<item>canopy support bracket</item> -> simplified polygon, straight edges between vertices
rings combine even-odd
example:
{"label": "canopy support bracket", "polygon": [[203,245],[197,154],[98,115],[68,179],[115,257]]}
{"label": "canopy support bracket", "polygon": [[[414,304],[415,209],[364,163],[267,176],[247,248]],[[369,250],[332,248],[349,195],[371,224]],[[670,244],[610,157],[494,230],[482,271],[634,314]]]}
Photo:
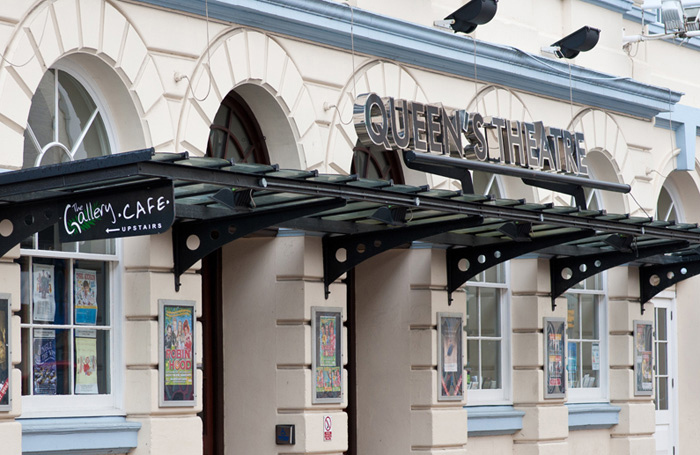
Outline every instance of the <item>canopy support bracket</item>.
{"label": "canopy support bracket", "polygon": [[323,254],[325,298],[327,299],[330,293],[329,288],[332,283],[342,275],[364,261],[383,252],[413,241],[450,231],[477,226],[483,222],[483,217],[469,217],[465,218],[402,227],[382,229],[368,232],[335,236],[326,235],[323,239]]}
{"label": "canopy support bracket", "polygon": [[645,310],[644,305],[660,292],[669,287],[684,280],[700,274],[700,259],[694,259],[671,263],[639,267],[640,283],[640,293],[641,315]]}
{"label": "canopy support bracket", "polygon": [[446,257],[447,269],[448,294],[450,303],[452,293],[470,279],[482,272],[494,266],[520,256],[549,247],[596,235],[594,230],[582,230],[575,232],[565,233],[539,239],[533,239],[529,242],[517,241],[510,241],[478,246],[454,248],[448,249]]}
{"label": "canopy support bracket", "polygon": [[181,285],[180,276],[199,260],[221,247],[239,238],[265,228],[298,218],[341,207],[346,204],[346,200],[341,198],[317,200],[311,203],[295,204],[279,209],[235,214],[227,217],[178,223],[174,225],[172,234],[174,263],[175,290],[179,291]]}
{"label": "canopy support bracket", "polygon": [[553,311],[556,307],[556,298],[578,283],[592,276],[609,269],[636,260],[685,248],[690,244],[685,241],[674,241],[666,243],[643,247],[637,247],[633,245],[631,252],[612,251],[604,253],[557,258],[550,258],[551,299]]}

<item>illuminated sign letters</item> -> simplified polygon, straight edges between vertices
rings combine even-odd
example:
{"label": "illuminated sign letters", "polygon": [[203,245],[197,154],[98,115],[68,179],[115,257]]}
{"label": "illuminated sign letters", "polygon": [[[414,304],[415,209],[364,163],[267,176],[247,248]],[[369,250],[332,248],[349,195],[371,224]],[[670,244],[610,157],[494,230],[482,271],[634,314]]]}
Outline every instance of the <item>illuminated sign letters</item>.
{"label": "illuminated sign letters", "polygon": [[561,172],[580,175],[588,175],[588,168],[585,162],[586,152],[583,134],[545,125],[541,122],[523,122],[494,117],[484,117],[480,114],[463,110],[451,112],[441,106],[426,104],[388,97],[383,98],[374,93],[359,95],[354,107],[354,124],[360,141],[366,145],[375,145],[389,149],[404,150],[409,149],[420,152],[502,163],[530,169]]}

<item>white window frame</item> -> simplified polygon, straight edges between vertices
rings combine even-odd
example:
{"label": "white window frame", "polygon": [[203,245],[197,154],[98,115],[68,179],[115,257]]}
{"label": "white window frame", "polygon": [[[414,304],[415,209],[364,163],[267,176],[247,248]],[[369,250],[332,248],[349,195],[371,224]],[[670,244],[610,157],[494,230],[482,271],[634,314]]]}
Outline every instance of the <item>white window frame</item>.
{"label": "white window frame", "polygon": [[[465,389],[467,406],[500,405],[512,405],[512,383],[511,314],[510,309],[511,293],[509,285],[510,281],[510,260],[503,264],[504,279],[502,283],[495,283],[480,281],[470,281],[466,282],[463,289],[467,287],[494,288],[500,290],[500,297],[499,308],[501,323],[501,389]],[[467,337],[465,329],[465,338],[468,342],[471,337]],[[465,306],[466,304],[466,293],[465,295]],[[483,276],[483,271],[479,276]]]}
{"label": "white window frame", "polygon": [[[598,311],[598,327],[600,348],[600,376],[599,387],[591,388],[575,388],[568,384],[568,372],[567,370],[567,378],[568,402],[573,403],[600,402],[605,402],[609,401],[609,366],[608,351],[609,347],[608,318],[607,279],[607,273],[603,272],[600,275],[601,285],[601,289],[597,290],[585,289],[569,289],[566,294],[583,295],[592,295],[597,297]],[[569,340],[567,336],[567,354]]]}
{"label": "white window frame", "polygon": [[[125,415],[123,394],[125,370],[124,352],[125,348],[123,332],[123,296],[122,292],[123,272],[123,243],[121,239],[114,239],[114,254],[81,253],[74,251],[55,251],[30,248],[20,248],[20,255],[53,259],[103,261],[109,264],[110,277],[109,282],[111,320],[109,369],[110,371],[110,393],[95,395],[22,395],[22,418]],[[96,88],[97,83],[93,82],[87,70],[73,61],[56,62],[50,69],[66,72],[78,81],[92,98],[100,113],[112,154],[120,150],[115,130],[115,120],[104,98]],[[23,329],[26,324],[20,324]],[[71,359],[75,353],[70,353]]]}

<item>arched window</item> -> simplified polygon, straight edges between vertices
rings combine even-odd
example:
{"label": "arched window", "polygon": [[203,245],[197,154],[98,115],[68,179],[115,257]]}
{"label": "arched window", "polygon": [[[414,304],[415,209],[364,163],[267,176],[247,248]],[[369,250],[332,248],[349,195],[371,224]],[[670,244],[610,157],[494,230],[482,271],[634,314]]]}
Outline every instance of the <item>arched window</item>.
{"label": "arched window", "polygon": [[[118,362],[121,355],[114,347],[114,335],[120,320],[115,318],[114,277],[119,268],[114,239],[60,243],[57,228],[53,226],[22,241],[18,262],[21,270],[21,321],[22,361],[19,367],[22,373],[23,416],[41,416],[48,412],[72,414],[87,409],[111,409],[119,406],[114,396],[115,384],[112,362]],[[113,149],[106,125],[105,110],[77,72],[72,74],[61,69],[50,69],[44,74],[33,97],[25,131],[23,168],[62,163],[111,154]]]}
{"label": "arched window", "polygon": [[27,168],[110,154],[111,150],[101,112],[97,105],[84,87],[72,76],[65,71],[50,69],[43,77],[33,98],[25,133],[24,156],[23,168]]}
{"label": "arched window", "polygon": [[678,208],[674,199],[665,185],[661,189],[658,200],[657,201],[656,218],[663,221],[681,221],[678,211]]}
{"label": "arched window", "polygon": [[249,163],[270,164],[264,136],[257,121],[251,109],[240,95],[232,91],[225,98],[222,102],[211,126],[207,152],[208,156],[233,160],[237,163]]}
{"label": "arched window", "polygon": [[363,178],[386,180],[392,180],[397,184],[404,184],[404,178],[398,154],[395,150],[385,150],[372,147],[366,147],[359,144],[359,142],[353,150],[353,160],[351,168],[351,173]]}

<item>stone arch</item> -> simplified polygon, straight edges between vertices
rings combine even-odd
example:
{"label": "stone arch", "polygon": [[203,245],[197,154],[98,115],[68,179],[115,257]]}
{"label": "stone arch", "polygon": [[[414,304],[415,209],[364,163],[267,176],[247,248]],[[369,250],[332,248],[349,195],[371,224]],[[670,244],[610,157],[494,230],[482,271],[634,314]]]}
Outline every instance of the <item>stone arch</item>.
{"label": "stone arch", "polygon": [[[327,107],[333,110],[326,150],[326,172],[334,172],[346,175],[350,173],[353,151],[357,141],[357,137],[352,119],[355,96],[364,93],[375,92],[382,96],[390,96],[425,103],[429,102],[426,95],[419,82],[406,67],[381,60],[371,60],[359,66],[343,87],[338,98],[334,104]],[[422,185],[427,183],[433,188],[447,187],[449,180],[439,176],[415,172],[404,167],[403,171],[407,184]]]}
{"label": "stone arch", "polygon": [[8,161],[11,167],[21,167],[23,135],[33,95],[43,74],[58,61],[74,63],[90,75],[95,85],[101,87],[109,102],[111,113],[120,124],[127,124],[123,131],[130,130],[118,139],[118,147],[123,150],[153,146],[160,150],[172,148],[172,130],[169,111],[163,95],[164,91],[156,66],[141,36],[125,15],[110,3],[79,0],[57,0],[53,2],[43,2],[32,9],[20,20],[2,52],[5,57],[0,64],[0,102],[6,107],[0,117],[0,139],[14,154]]}
{"label": "stone arch", "polygon": [[[509,89],[495,85],[487,85],[478,90],[467,106],[467,111],[480,113],[484,117],[491,116],[520,121],[533,122],[533,117],[527,105],[521,96]],[[504,192],[503,197],[524,198],[528,200],[542,201],[550,195],[542,190],[524,184],[520,178],[502,176],[496,176],[499,186]],[[489,143],[497,144],[495,138]]]}
{"label": "stone arch", "polygon": [[242,95],[253,111],[266,137],[271,162],[286,167],[309,169],[320,169],[323,165],[321,136],[316,120],[316,112],[309,91],[301,74],[289,53],[272,37],[260,32],[240,28],[228,31],[214,40],[210,47],[209,56],[205,53],[196,66],[191,77],[191,90],[187,92],[180,116],[177,137],[177,148],[205,155],[210,126],[222,100],[231,90],[235,90]]}
{"label": "stone arch", "polygon": [[[623,172],[632,173],[633,166],[627,161],[633,157],[629,152],[629,148],[623,132],[615,118],[608,113],[597,109],[585,108],[576,114],[566,129],[583,133],[587,154],[586,160],[591,178],[615,183],[634,182],[634,175],[627,175]],[[604,209],[617,213],[629,213],[629,202],[623,194],[607,191],[601,191],[599,196]]]}
{"label": "stone arch", "polygon": [[[660,194],[662,187],[666,188],[673,200],[677,205],[678,212],[680,216],[679,222],[696,223],[700,223],[700,208],[696,202],[700,197],[700,163],[696,159],[695,166],[695,172],[676,171],[677,154],[677,150],[672,150],[663,156],[659,162],[658,167],[654,166],[655,170],[649,167],[647,171],[648,175],[653,178],[654,211]],[[654,213],[654,218],[658,220],[659,214]]]}

